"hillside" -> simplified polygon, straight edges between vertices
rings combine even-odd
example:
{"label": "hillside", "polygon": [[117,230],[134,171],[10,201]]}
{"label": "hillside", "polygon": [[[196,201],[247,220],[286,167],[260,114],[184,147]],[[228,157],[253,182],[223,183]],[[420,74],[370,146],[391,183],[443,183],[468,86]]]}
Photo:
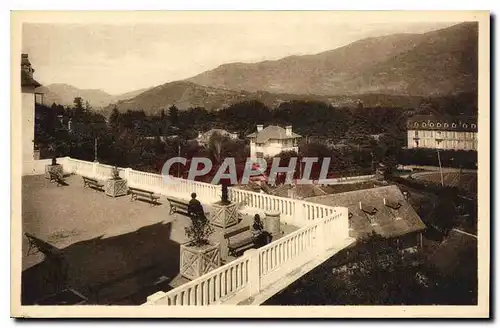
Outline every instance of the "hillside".
{"label": "hillside", "polygon": [[127,99],[132,98],[147,90],[148,89],[142,89],[118,95],[111,95],[99,89],[80,89],[68,84],[57,83],[39,87],[36,91],[44,94],[43,98],[44,104],[51,106],[54,103],[66,106],[72,106],[75,97],[82,97],[84,101],[88,101],[92,108],[99,110],[115,102]]}
{"label": "hillside", "polygon": [[132,98],[118,102],[107,107],[104,109],[108,112],[116,105],[120,111],[135,110],[143,110],[147,113],[153,114],[158,112],[162,109],[166,109],[174,104],[180,109],[184,110],[190,107],[203,107],[209,111],[220,109],[242,101],[257,100],[272,108],[276,108],[281,103],[294,100],[320,101],[337,106],[356,107],[361,100],[364,106],[414,107],[421,103],[422,98],[394,95],[372,94],[348,96],[326,96],[295,94],[276,94],[263,91],[253,92],[225,90],[217,88],[201,86],[190,82],[182,81],[178,81],[164,84],[150,89]]}
{"label": "hillside", "polygon": [[399,34],[370,38],[357,41],[343,47],[313,55],[287,57],[276,61],[267,61],[249,64],[239,63],[226,64],[188,79],[188,81],[205,86],[234,90],[243,90],[253,92],[259,90],[278,93],[294,93],[328,95],[376,93],[385,93],[407,95],[439,95],[462,92],[472,92],[476,91],[477,69],[477,37],[478,29],[476,23],[463,23],[451,27],[422,34]]}

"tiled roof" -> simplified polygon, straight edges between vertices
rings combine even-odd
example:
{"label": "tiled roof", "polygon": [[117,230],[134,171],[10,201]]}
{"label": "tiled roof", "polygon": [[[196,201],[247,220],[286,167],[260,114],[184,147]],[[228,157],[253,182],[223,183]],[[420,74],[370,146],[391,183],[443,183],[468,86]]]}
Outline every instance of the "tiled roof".
{"label": "tiled roof", "polygon": [[[329,195],[307,198],[306,200],[312,202],[332,206],[340,206],[349,208],[350,218],[350,226],[354,231],[355,238],[364,237],[374,232],[385,237],[394,237],[401,236],[416,231],[422,230],[426,228],[425,224],[421,220],[417,213],[405,199],[400,189],[394,185],[367,189]],[[389,201],[392,205],[399,203],[399,208],[395,209],[391,206],[384,205],[384,198]]]}
{"label": "tiled roof", "polygon": [[415,115],[407,120],[407,129],[429,130],[452,131],[469,131],[476,132],[478,131],[477,124],[477,118],[469,116],[446,116],[424,115]]}
{"label": "tiled roof", "polygon": [[322,187],[312,184],[298,184],[294,186],[292,185],[282,185],[273,190],[271,194],[281,197],[290,197],[289,192],[290,191],[295,194],[295,198],[300,199],[324,195],[327,194],[320,188]]}
{"label": "tiled roof", "polygon": [[261,131],[252,133],[246,137],[251,138],[255,138],[255,143],[265,143],[269,140],[279,140],[286,139],[301,138],[301,135],[292,132],[292,135],[287,135],[285,129],[281,127],[274,125],[269,125]]}

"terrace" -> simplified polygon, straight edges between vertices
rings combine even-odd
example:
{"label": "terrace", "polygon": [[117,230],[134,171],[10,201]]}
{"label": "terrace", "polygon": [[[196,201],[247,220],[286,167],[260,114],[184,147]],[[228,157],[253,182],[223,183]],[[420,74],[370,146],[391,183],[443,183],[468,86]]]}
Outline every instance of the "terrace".
{"label": "terrace", "polygon": [[[58,187],[37,173],[43,172],[38,162],[33,167],[33,175],[23,177],[22,219],[23,233],[27,232],[51,244],[63,253],[66,267],[65,284],[85,296],[90,304],[144,304],[181,304],[199,305],[224,303],[259,304],[352,242],[348,235],[347,216],[343,209],[230,188],[230,199],[243,205],[240,209],[243,219],[239,226],[250,224],[254,212],[263,214],[265,210],[278,210],[281,214],[281,228],[285,235],[266,246],[237,258],[228,256],[222,229],[216,229],[211,239],[221,243],[222,266],[197,279],[190,281],[179,276],[179,246],[188,241],[183,230],[190,224],[190,219],[182,214],[170,214],[166,196],[188,199],[191,192],[196,192],[203,205],[210,211],[210,204],[220,199],[220,186],[180,179],[171,185],[165,184],[163,176],[120,168],[120,175],[126,179],[129,185],[161,193],[160,206],[152,207],[140,201],[131,202],[129,197],[110,198],[100,192],[83,187],[81,175],[104,179],[110,176],[111,166],[65,158],[58,160],[64,167],[67,185]],[[23,304],[30,304],[54,290],[58,265],[38,254],[27,255],[28,241],[23,237],[23,255],[22,298]]]}

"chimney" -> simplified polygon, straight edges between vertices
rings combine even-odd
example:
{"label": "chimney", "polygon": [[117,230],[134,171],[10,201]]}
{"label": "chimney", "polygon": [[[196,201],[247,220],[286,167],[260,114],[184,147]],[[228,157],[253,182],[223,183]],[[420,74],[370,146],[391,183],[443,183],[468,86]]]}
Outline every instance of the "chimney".
{"label": "chimney", "polygon": [[386,199],[384,196],[383,201],[384,206],[388,205],[386,203]]}
{"label": "chimney", "polygon": [[292,134],[292,127],[293,126],[290,125],[286,126],[285,131],[286,129],[286,134],[287,136],[291,136]]}
{"label": "chimney", "polygon": [[403,191],[403,195],[405,200],[408,200],[409,196],[409,193],[407,191]]}
{"label": "chimney", "polygon": [[263,129],[263,125],[259,124],[261,125],[257,125],[257,132],[261,132]]}

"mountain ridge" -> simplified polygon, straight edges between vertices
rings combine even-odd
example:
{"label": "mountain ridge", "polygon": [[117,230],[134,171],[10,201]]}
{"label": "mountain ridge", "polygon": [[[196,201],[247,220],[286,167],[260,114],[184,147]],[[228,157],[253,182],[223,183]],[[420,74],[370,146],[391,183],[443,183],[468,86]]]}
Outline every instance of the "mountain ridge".
{"label": "mountain ridge", "polygon": [[[426,59],[431,54],[435,54],[432,46],[444,48],[441,57],[467,57],[477,64],[477,23],[462,23],[442,29],[420,34],[404,33],[361,39],[344,46],[312,55],[290,56],[278,60],[253,63],[224,64],[214,69],[201,73],[186,80],[202,85],[232,90],[280,92],[285,93],[304,93],[322,95],[357,94],[368,92],[383,92],[397,94],[430,95],[432,89],[434,94],[448,94],[451,86],[441,85],[431,86],[425,90],[420,89],[411,83],[405,84],[407,77],[385,79],[382,75],[377,80],[371,79],[362,71],[371,70],[377,72],[391,64],[397,71],[400,66],[407,67],[409,63],[404,61],[404,57],[398,57],[405,53],[409,57]],[[439,80],[447,75],[439,77],[437,71],[430,70],[430,75],[426,73],[430,82]],[[452,70],[463,69],[460,73],[471,76],[471,67],[463,67],[459,65]],[[472,91],[465,85],[461,85],[459,92]],[[414,69],[407,74],[422,75]],[[431,66],[437,61],[427,60],[427,64]],[[459,74],[449,76],[448,80],[456,78]],[[426,80],[419,75],[414,80]],[[374,84],[379,84],[379,88],[374,88]],[[444,70],[438,70],[441,74]],[[472,43],[473,49],[469,47]]]}

